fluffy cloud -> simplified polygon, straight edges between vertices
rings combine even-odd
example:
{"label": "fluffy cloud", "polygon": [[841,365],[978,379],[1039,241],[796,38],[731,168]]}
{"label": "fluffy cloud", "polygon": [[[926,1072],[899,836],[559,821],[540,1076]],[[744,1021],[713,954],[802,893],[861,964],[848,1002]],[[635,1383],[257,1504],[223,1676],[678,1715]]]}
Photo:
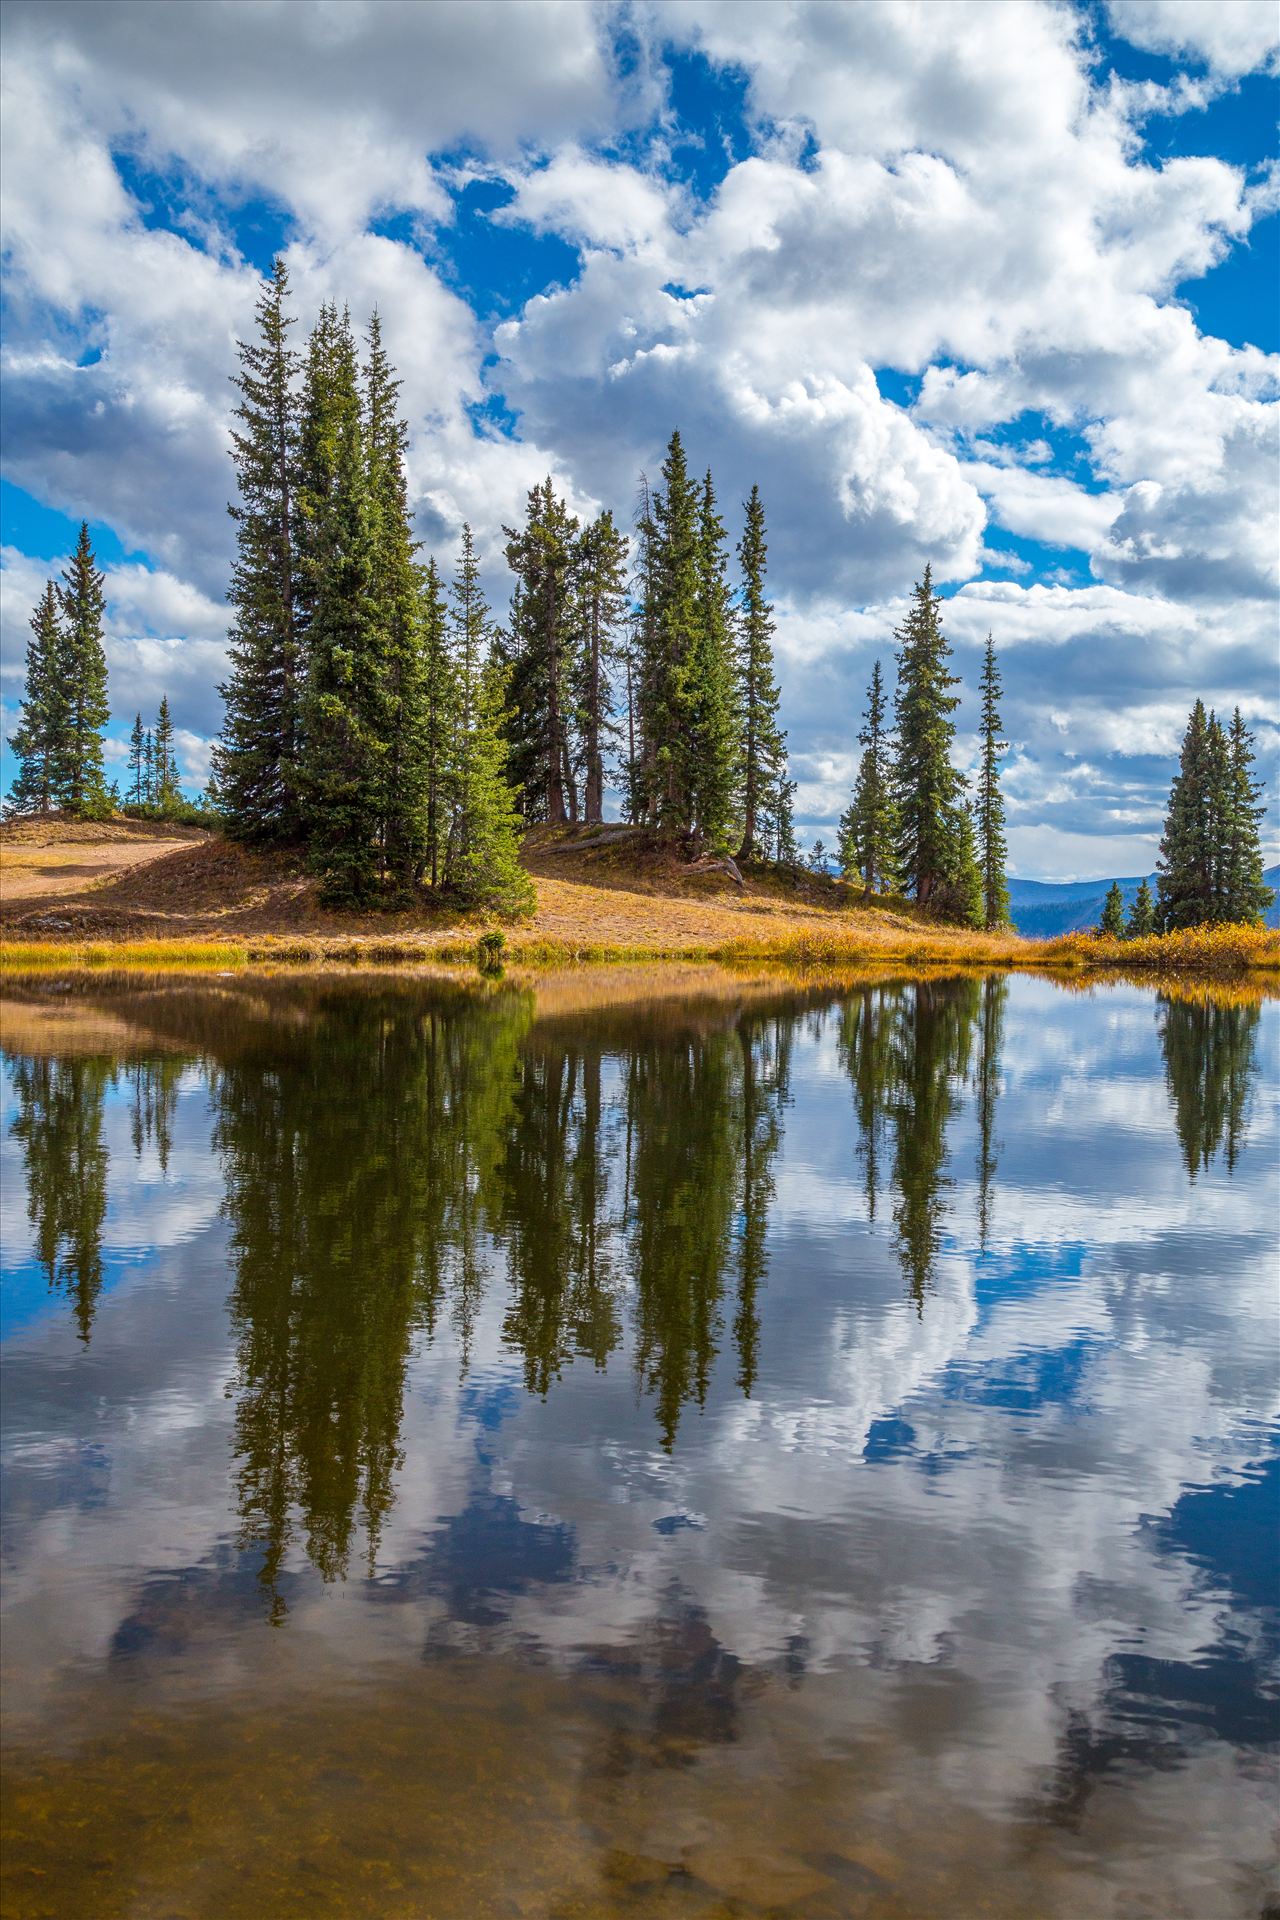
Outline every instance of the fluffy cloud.
{"label": "fluffy cloud", "polygon": [[1108,0],[1107,11],[1113,31],[1134,45],[1153,52],[1200,61],[1227,78],[1234,79],[1260,68],[1274,69],[1280,41],[1275,7],[1267,0],[1161,0]]}

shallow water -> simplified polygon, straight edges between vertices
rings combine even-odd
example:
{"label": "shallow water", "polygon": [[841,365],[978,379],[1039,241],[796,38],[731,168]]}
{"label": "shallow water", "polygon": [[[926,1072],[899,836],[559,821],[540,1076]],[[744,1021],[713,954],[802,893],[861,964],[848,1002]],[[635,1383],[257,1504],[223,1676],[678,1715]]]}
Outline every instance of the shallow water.
{"label": "shallow water", "polygon": [[26,1916],[681,1916],[1231,1917],[1267,1912],[1277,1732],[1277,1078],[1280,1008],[1115,987],[1071,994],[1039,980],[933,980],[803,992],[756,981],[631,1002],[619,987],[549,989],[240,980],[18,994],[8,1010],[3,1156],[5,1912]]}

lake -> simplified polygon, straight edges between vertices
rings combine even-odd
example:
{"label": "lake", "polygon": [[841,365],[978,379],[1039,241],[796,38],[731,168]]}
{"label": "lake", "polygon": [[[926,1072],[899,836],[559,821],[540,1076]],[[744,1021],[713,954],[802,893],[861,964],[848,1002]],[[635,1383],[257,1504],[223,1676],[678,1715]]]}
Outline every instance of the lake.
{"label": "lake", "polygon": [[1227,1920],[1270,1913],[1280,1663],[1277,1275],[1280,1005],[1249,996],[989,977],[804,985],[656,970],[482,985],[375,976],[73,981],[8,990],[3,1121],[5,1878],[8,1915],[179,1920],[305,1914],[423,1920],[605,1916]]}

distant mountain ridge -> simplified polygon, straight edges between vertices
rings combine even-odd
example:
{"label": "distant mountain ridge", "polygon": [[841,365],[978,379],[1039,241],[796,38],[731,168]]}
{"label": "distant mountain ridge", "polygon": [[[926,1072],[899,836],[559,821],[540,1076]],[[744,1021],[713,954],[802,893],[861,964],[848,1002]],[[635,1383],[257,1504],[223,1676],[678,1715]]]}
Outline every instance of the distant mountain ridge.
{"label": "distant mountain ridge", "polygon": [[[1031,937],[1048,938],[1098,925],[1111,879],[1055,883],[1009,878],[1008,885],[1012,921],[1018,932]],[[1280,863],[1266,870],[1264,879],[1279,898],[1265,914],[1266,925],[1280,928]],[[1127,911],[1137,893],[1142,876],[1118,879]],[[1156,874],[1145,876],[1154,896],[1156,889]]]}

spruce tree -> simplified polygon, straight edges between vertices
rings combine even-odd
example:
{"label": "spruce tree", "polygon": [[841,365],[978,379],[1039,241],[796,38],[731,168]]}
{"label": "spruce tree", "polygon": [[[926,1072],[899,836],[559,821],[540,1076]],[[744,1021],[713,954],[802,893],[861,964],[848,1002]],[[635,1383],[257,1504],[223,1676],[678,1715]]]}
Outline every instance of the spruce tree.
{"label": "spruce tree", "polygon": [[450,647],[444,592],[434,558],[424,568],[420,582],[419,613],[423,668],[423,750],[422,773],[425,797],[425,869],[433,889],[442,882],[450,820],[453,763],[460,705],[458,677]]}
{"label": "spruce tree", "polygon": [[893,892],[897,883],[896,856],[898,821],[893,792],[893,771],[889,739],[885,727],[887,703],[879,660],[874,662],[864,723],[858,737],[863,750],[850,804],[840,821],[839,855],[842,873],[846,879],[861,878],[865,894]]}
{"label": "spruce tree", "polygon": [[800,865],[800,854],[794,827],[794,798],[797,784],[793,779],[784,778],[779,785],[776,821],[775,857],[778,865],[793,873]]}
{"label": "spruce tree", "polygon": [[1181,748],[1179,770],[1172,784],[1158,864],[1158,925],[1161,932],[1203,923],[1213,917],[1214,854],[1211,835],[1209,781],[1212,754],[1210,720],[1202,700],[1197,700],[1190,716]]}
{"label": "spruce tree", "polygon": [[611,513],[605,512],[581,532],[576,559],[579,649],[572,682],[578,743],[577,764],[583,779],[583,817],[588,824],[603,820],[604,754],[618,736],[614,712],[613,678],[619,653],[618,636],[627,606],[626,579],[627,537],[615,527]]}
{"label": "spruce tree", "polygon": [[1002,686],[991,633],[987,637],[981,681],[981,756],[977,798],[977,821],[978,858],[982,877],[983,903],[983,923],[989,931],[1009,925],[1009,898],[1005,872],[1007,849],[1004,831],[1005,809],[999,782],[999,760],[1007,744],[1001,740],[1001,717],[999,707]]}
{"label": "spruce tree", "polygon": [[146,789],[146,734],[140,712],[135,714],[135,720],[131,730],[127,765],[130,781],[128,796],[132,805],[139,806],[144,804]]}
{"label": "spruce tree", "polygon": [[1155,902],[1145,876],[1141,881],[1124,927],[1125,938],[1136,938],[1148,936],[1156,931],[1156,917]]}
{"label": "spruce tree", "polygon": [[549,476],[528,494],[525,525],[520,531],[506,526],[508,562],[517,578],[510,632],[511,680],[509,695],[513,730],[511,776],[521,790],[526,818],[561,825],[577,818],[577,794],[573,771],[571,676],[576,652],[578,607],[575,586],[579,526]]}
{"label": "spruce tree", "polygon": [[1237,706],[1234,712],[1228,738],[1223,845],[1223,872],[1220,893],[1222,917],[1229,922],[1252,924],[1274,903],[1275,892],[1264,884],[1259,827],[1265,809],[1257,804],[1263,786],[1251,777],[1254,758],[1252,737]]}
{"label": "spruce tree", "polygon": [[428,782],[429,668],[421,623],[420,583],[409,519],[404,461],[408,435],[398,411],[399,384],[383,347],[379,317],[375,312],[369,324],[365,388],[365,443],[372,554],[368,604],[370,669],[373,677],[368,708],[370,726],[379,736],[382,788],[378,798],[379,819],[376,830],[380,853],[385,904],[404,904],[428,860]]}
{"label": "spruce tree", "polygon": [[1106,896],[1098,931],[1102,935],[1117,939],[1124,939],[1126,930],[1122,889],[1117,881],[1113,881]]}
{"label": "spruce tree", "polygon": [[826,875],[828,871],[827,860],[827,851],[820,836],[815,841],[808,858],[808,865],[811,872],[817,875]]}
{"label": "spruce tree", "polygon": [[57,590],[50,580],[30,619],[32,637],[27,643],[24,686],[18,725],[8,741],[19,765],[8,797],[14,811],[47,813],[62,799],[62,781],[68,755],[69,710],[65,635],[60,622]]}
{"label": "spruce tree", "polygon": [[503,671],[492,657],[481,668],[474,702],[472,723],[459,742],[457,785],[457,851],[451,875],[454,888],[462,901],[509,917],[530,911],[534,903],[534,888],[520,861],[521,820],[507,773]]}
{"label": "spruce tree", "polygon": [[106,816],[111,806],[103,771],[103,731],[108,723],[107,668],[101,633],[104,613],[103,575],[96,567],[87,522],[82,522],[75,551],[57,594],[64,640],[62,651],[67,722],[58,756],[57,783],[62,803],[72,812],[91,819]]}
{"label": "spruce tree", "polygon": [[153,761],[153,802],[162,813],[170,812],[182,799],[175,753],[173,727],[166,694],[161,699],[152,745]]}
{"label": "spruce tree", "polygon": [[307,615],[308,672],[303,717],[304,751],[300,777],[310,858],[328,904],[367,909],[379,903],[382,875],[381,822],[387,763],[383,676],[374,598],[375,542],[354,340],[348,316],[326,306],[309,341],[305,377],[300,500],[303,522],[303,574]]}
{"label": "spruce tree", "polygon": [[148,727],[145,731],[142,750],[143,756],[142,773],[143,803],[149,806],[154,803],[156,787],[156,765],[154,739],[152,729]]}
{"label": "spruce tree", "polygon": [[221,690],[226,706],[224,725],[213,755],[215,791],[229,834],[246,841],[292,841],[301,833],[300,763],[304,665],[299,616],[298,499],[299,417],[296,387],[299,355],[289,347],[288,278],[283,259],[277,259],[257,304],[258,338],[236,345],[241,366],[235,381],[240,398],[231,435],[239,502],[228,509],[236,524],[237,552],[228,596],[233,609],[229,678]]}
{"label": "spruce tree", "polygon": [[727,569],[725,528],[718,513],[712,475],[708,469],[701,489],[698,524],[698,617],[693,644],[683,665],[681,682],[686,721],[685,784],[690,825],[699,841],[727,848],[738,782],[738,727],[735,701],[733,619]]}
{"label": "spruce tree", "polygon": [[652,497],[653,537],[653,606],[648,610],[647,637],[653,653],[645,665],[645,707],[643,721],[649,790],[647,797],[649,818],[658,827],[684,832],[694,824],[690,778],[692,753],[691,702],[695,687],[688,666],[699,644],[703,618],[702,520],[700,491],[690,478],[679,430],[672,432],[662,469],[663,489]]}
{"label": "spruce tree", "polygon": [[968,887],[963,868],[966,811],[962,800],[964,781],[951,762],[958,699],[949,691],[959,680],[947,670],[951,650],[943,634],[939,617],[939,598],[933,593],[931,568],[926,566],[923,580],[916,585],[908,615],[896,632],[899,648],[895,714],[897,741],[895,784],[898,809],[898,863],[905,885],[921,906],[942,904],[934,898],[948,882],[952,896]]}
{"label": "spruce tree", "polygon": [[754,484],[745,507],[745,526],[737,551],[743,579],[738,622],[737,697],[741,728],[740,781],[737,808],[743,823],[737,857],[740,863],[760,857],[767,849],[776,812],[779,783],[786,775],[786,736],[778,724],[780,695],[775,676],[772,640],[775,629],[773,608],[766,595],[765,578],[767,548],[763,507],[758,486]]}

